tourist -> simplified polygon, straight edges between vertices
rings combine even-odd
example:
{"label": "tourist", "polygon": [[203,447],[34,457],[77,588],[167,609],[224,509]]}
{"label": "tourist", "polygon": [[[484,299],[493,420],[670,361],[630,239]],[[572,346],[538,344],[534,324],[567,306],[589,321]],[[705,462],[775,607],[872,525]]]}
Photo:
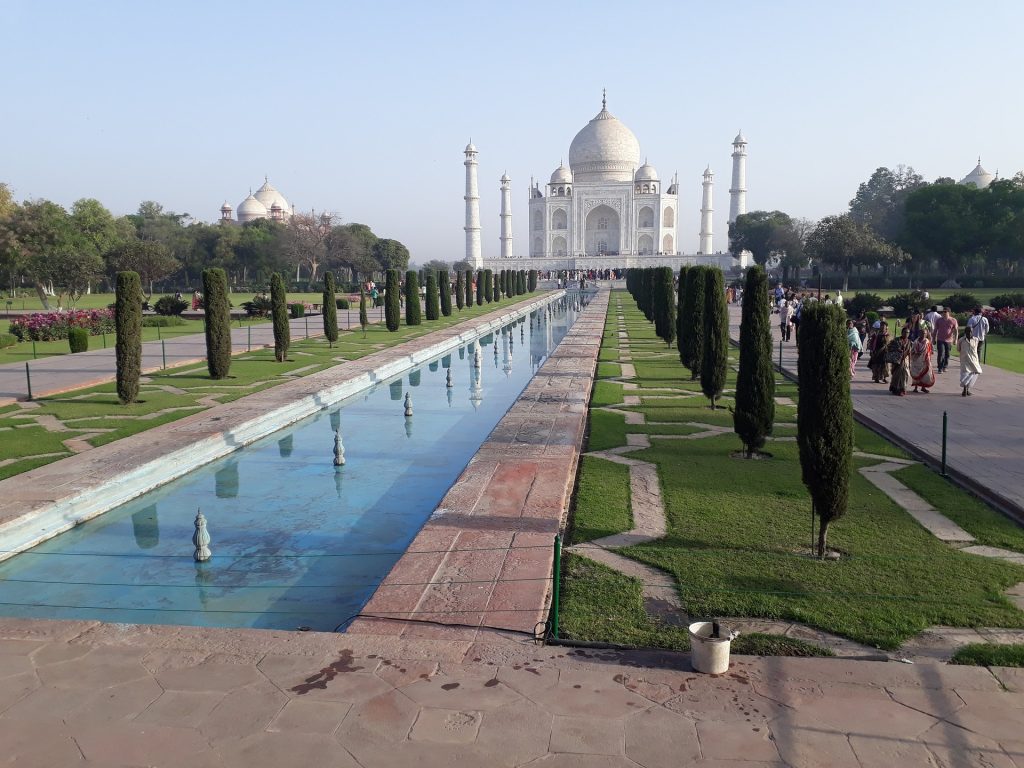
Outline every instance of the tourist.
{"label": "tourist", "polygon": [[781,340],[789,343],[792,329],[792,320],[794,313],[794,309],[791,302],[783,300],[780,310],[780,328]]}
{"label": "tourist", "polygon": [[913,343],[910,356],[910,370],[915,392],[928,394],[930,389],[935,383],[935,374],[931,362],[931,357],[933,349],[928,328],[922,328],[919,338]]}
{"label": "tourist", "polygon": [[937,353],[937,373],[944,373],[948,367],[951,347],[957,340],[959,330],[957,320],[946,307],[933,324],[933,335]]}
{"label": "tourist", "polygon": [[837,290],[835,299],[834,300],[834,304],[842,308],[844,300],[842,295],[841,290]]}
{"label": "tourist", "polygon": [[904,396],[910,381],[910,373],[909,360],[912,344],[909,338],[909,328],[905,325],[901,331],[900,337],[890,342],[887,352],[887,360],[891,368],[891,380],[889,388],[892,395]]}
{"label": "tourist", "polygon": [[969,325],[965,330],[964,336],[960,338],[957,344],[960,362],[960,383],[963,389],[961,394],[965,397],[972,395],[971,388],[976,382],[982,371],[981,365],[978,353],[979,345],[978,340],[974,338],[972,329]]}
{"label": "tourist", "polygon": [[856,328],[853,320],[847,320],[847,335],[850,352],[850,365],[849,367],[851,379],[855,376],[855,366],[862,350],[862,343],[859,331]]}
{"label": "tourist", "polygon": [[924,320],[934,329],[935,323],[940,316],[939,310],[937,305],[933,305],[930,309],[924,316]]}
{"label": "tourist", "polygon": [[973,338],[977,341],[978,354],[980,355],[990,329],[989,320],[985,317],[981,306],[977,306],[974,310],[972,317],[967,320],[967,327],[971,329]]}
{"label": "tourist", "polygon": [[873,324],[872,334],[869,338],[868,349],[870,355],[868,363],[875,383],[887,383],[889,375],[889,365],[886,357],[886,353],[889,342],[889,333],[887,324],[880,320]]}
{"label": "tourist", "polygon": [[201,302],[201,294],[197,290],[193,292],[191,308],[192,308],[192,311],[196,311],[200,308]]}
{"label": "tourist", "polygon": [[909,337],[912,342],[916,342],[920,338],[923,328],[923,318],[920,312],[915,311],[907,320],[906,325],[909,329]]}

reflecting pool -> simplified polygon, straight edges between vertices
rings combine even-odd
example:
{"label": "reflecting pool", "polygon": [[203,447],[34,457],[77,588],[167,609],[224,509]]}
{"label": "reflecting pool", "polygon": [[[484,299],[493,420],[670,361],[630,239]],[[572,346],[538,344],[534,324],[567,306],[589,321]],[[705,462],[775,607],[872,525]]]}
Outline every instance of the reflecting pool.
{"label": "reflecting pool", "polygon": [[[357,614],[483,442],[575,320],[577,303],[563,299],[393,380],[386,381],[323,412],[0,563],[0,613],[13,616],[202,626],[329,630],[342,628]],[[198,508],[207,519],[212,559],[194,563],[192,537]],[[335,432],[341,430],[346,464],[334,467]],[[413,416],[404,416],[406,394],[411,401]]]}

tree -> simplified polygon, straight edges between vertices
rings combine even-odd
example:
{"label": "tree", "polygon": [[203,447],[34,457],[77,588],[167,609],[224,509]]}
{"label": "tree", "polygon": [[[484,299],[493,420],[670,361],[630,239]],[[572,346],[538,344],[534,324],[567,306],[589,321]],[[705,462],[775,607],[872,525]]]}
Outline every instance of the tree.
{"label": "tree", "polygon": [[689,268],[686,266],[681,266],[678,276],[677,287],[675,301],[675,329],[677,349],[679,353],[681,362],[683,356],[684,312],[686,285],[686,274]]}
{"label": "tree", "polygon": [[932,184],[916,190],[906,197],[904,229],[899,239],[900,244],[914,255],[916,259],[937,260],[946,271],[948,277],[953,278],[964,272],[967,264],[984,250],[991,232],[982,214],[988,191],[965,185]]}
{"label": "tree", "polygon": [[426,292],[426,320],[437,320],[440,315],[440,301],[436,271],[431,270],[427,273]]}
{"label": "tree", "polygon": [[115,329],[116,387],[119,401],[122,405],[136,402],[138,398],[141,373],[142,347],[142,316],[141,287],[139,275],[129,271],[121,271],[115,277]]}
{"label": "tree", "polygon": [[858,265],[877,265],[881,263],[898,263],[905,258],[905,254],[897,248],[881,240],[863,225],[856,224],[848,214],[834,216],[829,216],[822,219],[808,238],[806,248],[809,255],[825,264],[833,266],[843,274],[842,290],[848,290],[849,274]]}
{"label": "tree", "polygon": [[[406,268],[409,254],[405,250],[405,261],[401,261],[397,249],[393,255],[389,245],[379,246],[380,241],[368,225],[357,223],[333,226],[327,244],[329,263],[340,269],[346,270],[349,281],[354,282],[371,278],[375,272],[383,268],[391,268],[389,264],[401,262],[400,266],[396,267],[400,272]],[[383,264],[377,254],[382,254],[389,260],[387,264]],[[396,247],[402,244],[392,241]]]}
{"label": "tree", "polygon": [[221,268],[209,268],[202,271],[203,299],[208,370],[211,378],[220,380],[227,377],[230,369],[232,347],[231,343],[230,308],[226,273]]}
{"label": "tree", "polygon": [[466,299],[466,275],[460,270],[456,275],[455,295],[457,307],[460,311],[464,308]]}
{"label": "tree", "polygon": [[528,289],[530,293],[535,292],[537,287],[538,281],[538,273],[536,269],[530,269],[528,275]]}
{"label": "tree", "polygon": [[485,301],[489,304],[493,299],[493,272],[489,269],[485,269],[483,272],[484,277],[483,282],[484,286],[483,293]]}
{"label": "tree", "polygon": [[715,400],[722,394],[726,381],[728,362],[729,337],[728,314],[724,291],[724,278],[721,270],[717,268],[710,268],[705,271],[704,311],[703,315],[704,325],[703,354],[700,372],[701,391],[711,400],[711,409],[715,409]]}
{"label": "tree", "polygon": [[686,287],[681,340],[680,355],[682,363],[691,371],[691,381],[699,378],[704,356],[704,337],[705,287],[707,267],[695,266],[688,269],[686,275]]}
{"label": "tree", "polygon": [[473,271],[470,269],[465,269],[465,276],[464,284],[465,292],[465,307],[472,307],[474,298],[473,297]]}
{"label": "tree", "polygon": [[405,301],[406,325],[412,326],[421,324],[421,310],[418,277],[416,270],[408,270],[406,273],[405,290]]}
{"label": "tree", "polygon": [[271,308],[276,361],[281,362],[286,361],[290,340],[290,327],[289,323],[286,290],[283,278],[278,272],[271,277]]}
{"label": "tree", "polygon": [[676,336],[675,307],[675,294],[673,282],[673,272],[671,267],[660,267],[655,269],[654,276],[654,318],[656,334],[670,347]]}
{"label": "tree", "polygon": [[386,272],[384,304],[385,308],[385,322],[387,330],[393,332],[398,330],[400,322],[400,293],[401,289],[400,285],[399,274],[396,269],[388,269]]}
{"label": "tree", "polygon": [[840,307],[817,302],[803,307],[799,333],[798,380],[799,404],[797,419],[797,436],[803,481],[811,496],[813,512],[819,517],[818,556],[825,557],[829,524],[843,515],[847,508],[853,439],[853,420],[850,396],[849,353],[846,331],[846,316]]}
{"label": "tree", "polygon": [[426,271],[440,272],[441,271],[448,273],[450,269],[450,264],[446,261],[437,259],[433,259],[423,264],[423,269]]}
{"label": "tree", "polygon": [[734,222],[729,225],[729,243],[730,251],[737,259],[745,249],[751,253],[756,263],[763,266],[773,257],[799,262],[802,256],[802,241],[790,216],[780,211],[765,211],[761,210],[745,214],[740,214]]}
{"label": "tree", "polygon": [[775,408],[774,396],[775,384],[772,362],[772,345],[770,307],[767,275],[761,266],[748,268],[742,302],[742,316],[740,328],[740,351],[733,416],[734,430],[745,445],[747,458],[752,458],[764,444],[773,427]]}
{"label": "tree", "polygon": [[476,304],[479,306],[483,305],[484,301],[484,295],[485,279],[483,270],[478,270],[476,276]]}
{"label": "tree", "polygon": [[338,340],[339,333],[337,315],[337,302],[335,292],[335,281],[332,272],[326,272],[324,276],[324,286],[322,307],[325,336],[329,342],[330,347]]}
{"label": "tree", "polygon": [[446,317],[451,316],[452,312],[452,303],[450,279],[449,273],[447,269],[437,270],[437,281],[440,298],[441,314]]}
{"label": "tree", "polygon": [[877,237],[890,242],[895,240],[903,230],[905,201],[908,195],[915,190],[925,186],[924,178],[908,166],[898,165],[893,171],[886,167],[878,167],[869,179],[859,185],[856,195],[849,203],[849,215],[855,223],[866,227]]}
{"label": "tree", "polygon": [[361,283],[360,288],[359,315],[359,322],[365,339],[366,329],[369,323],[368,322],[365,287]]}
{"label": "tree", "polygon": [[385,237],[378,240],[374,243],[372,250],[373,256],[383,269],[396,269],[400,272],[409,269],[409,250],[397,240],[393,240]]}
{"label": "tree", "polygon": [[180,269],[181,264],[170,252],[165,244],[155,241],[143,241],[134,239],[114,247],[106,252],[105,259],[108,273],[113,274],[123,271],[133,271],[139,274],[144,296],[148,299],[153,295],[153,284],[172,275]]}
{"label": "tree", "polygon": [[500,285],[500,281],[497,276],[492,273],[493,289],[493,295],[492,297],[494,302],[499,302],[502,294],[502,290]]}
{"label": "tree", "polygon": [[281,245],[283,252],[290,263],[298,267],[303,266],[307,267],[309,283],[316,281],[319,269],[328,260],[328,242],[331,237],[336,217],[326,212],[317,215],[312,211],[308,214],[297,213],[290,216],[285,224]]}

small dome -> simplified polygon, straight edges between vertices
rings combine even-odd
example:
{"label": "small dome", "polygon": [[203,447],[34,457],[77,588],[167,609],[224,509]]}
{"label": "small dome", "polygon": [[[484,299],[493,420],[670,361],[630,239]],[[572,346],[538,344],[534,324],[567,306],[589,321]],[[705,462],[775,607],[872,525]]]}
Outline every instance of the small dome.
{"label": "small dome", "polygon": [[969,185],[973,184],[977,189],[985,189],[996,179],[995,175],[988,172],[980,165],[980,157],[977,166],[966,176],[959,183],[963,185]]}
{"label": "small dome", "polygon": [[271,212],[278,211],[283,211],[282,207],[276,200],[270,208]]}
{"label": "small dome", "polygon": [[283,195],[271,185],[267,179],[265,182],[254,194],[255,199],[262,203],[267,210],[271,209],[275,203],[279,205],[282,211],[289,211],[289,205]]}
{"label": "small dome", "polygon": [[508,172],[504,173],[503,174],[500,180],[502,182],[510,182],[511,180],[507,173]]}
{"label": "small dome", "polygon": [[646,161],[635,173],[634,180],[638,182],[643,181],[658,181],[658,175],[656,169]]}
{"label": "small dome", "polygon": [[268,210],[265,205],[258,200],[254,195],[251,194],[241,202],[238,208],[238,212],[239,216],[260,217],[264,217],[268,214]]}
{"label": "small dome", "polygon": [[741,130],[734,139],[733,144],[747,144]]}
{"label": "small dome", "polygon": [[478,149],[474,146],[472,142],[471,142],[466,146],[465,151],[467,153],[476,153]]}
{"label": "small dome", "polygon": [[226,201],[225,201],[221,207],[221,209],[220,207],[221,212],[231,212],[233,209],[231,205]]}
{"label": "small dome", "polygon": [[552,174],[550,178],[550,183],[555,184],[568,183],[572,183],[573,179],[570,169],[565,166],[564,163],[560,163],[560,165]]}

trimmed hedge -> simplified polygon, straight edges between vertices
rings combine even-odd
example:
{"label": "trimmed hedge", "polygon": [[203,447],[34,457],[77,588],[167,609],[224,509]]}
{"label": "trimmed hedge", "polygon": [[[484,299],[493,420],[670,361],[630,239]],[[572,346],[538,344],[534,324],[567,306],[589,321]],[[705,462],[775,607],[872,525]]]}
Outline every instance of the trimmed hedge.
{"label": "trimmed hedge", "polygon": [[334,277],[331,272],[326,272],[324,276],[324,288],[322,300],[322,316],[325,336],[331,346],[338,340],[339,333],[337,316],[338,300],[335,295],[336,287]]}
{"label": "trimmed hedge", "polygon": [[160,327],[162,328],[183,326],[187,324],[185,320],[179,316],[143,316],[141,325],[144,327]]}
{"label": "trimmed hedge", "polygon": [[436,274],[431,270],[426,277],[426,307],[425,314],[428,321],[438,320],[440,313],[440,299]]}
{"label": "trimmed hedge", "polygon": [[153,305],[153,309],[158,315],[167,316],[174,316],[181,315],[184,310],[188,308],[188,303],[171,295],[167,295],[159,298]]}
{"label": "trimmed hedge", "polygon": [[530,269],[528,275],[528,289],[531,293],[535,291],[537,287],[538,281],[538,273],[536,269]]}
{"label": "trimmed hedge", "polygon": [[[290,344],[290,328],[286,306],[287,301],[284,280],[280,274],[274,272],[271,281],[272,320],[275,349],[275,360],[279,362],[285,362]],[[293,317],[300,317],[303,315],[293,315]]]}
{"label": "trimmed hedge", "polygon": [[207,268],[202,273],[208,372],[212,379],[222,379],[228,376],[231,364],[231,331],[230,304],[228,298],[228,285],[225,270],[218,268]]}
{"label": "trimmed hedge", "polygon": [[304,303],[298,302],[288,304],[288,313],[290,317],[294,319],[305,317],[305,308]]}
{"label": "trimmed hedge", "polygon": [[406,325],[411,326],[420,325],[422,322],[422,312],[420,302],[418,272],[414,270],[410,270],[406,272],[405,295],[405,311]]}
{"label": "trimmed hedge", "polygon": [[350,308],[350,303],[348,298],[340,297],[335,298],[335,305],[336,309],[340,309],[347,310]]}
{"label": "trimmed hedge", "polygon": [[457,308],[461,311],[465,307],[466,293],[466,280],[465,273],[459,271],[456,275],[455,295]]}
{"label": "trimmed hedge", "polygon": [[68,338],[70,351],[72,353],[84,352],[88,350],[89,344],[89,334],[86,329],[76,327],[70,329]]}
{"label": "trimmed hedge", "polygon": [[388,269],[386,273],[384,302],[385,312],[385,323],[388,331],[395,332],[398,330],[400,323],[400,292],[401,290],[398,270],[394,269]]}
{"label": "trimmed hedge", "polygon": [[446,317],[452,315],[452,301],[450,280],[449,273],[445,270],[438,270],[437,275],[441,308],[441,314]]}
{"label": "trimmed hedge", "polygon": [[[141,294],[141,281],[138,273],[127,271],[117,273],[115,280],[115,329],[116,387],[119,400],[123,405],[135,402],[138,397],[141,372],[142,346],[141,324],[142,308],[139,298]],[[207,280],[204,272],[204,290],[207,290]]]}

